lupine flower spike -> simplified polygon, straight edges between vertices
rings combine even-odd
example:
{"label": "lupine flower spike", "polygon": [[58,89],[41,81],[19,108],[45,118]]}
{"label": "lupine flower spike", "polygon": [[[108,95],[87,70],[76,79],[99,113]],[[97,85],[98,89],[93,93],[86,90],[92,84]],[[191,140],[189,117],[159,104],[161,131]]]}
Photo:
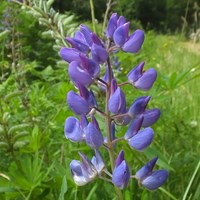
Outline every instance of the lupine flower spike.
{"label": "lupine flower spike", "polygon": [[[138,97],[129,104],[126,100],[126,95],[123,90],[123,86],[129,83],[136,89],[145,91],[151,89],[157,77],[157,73],[155,69],[151,68],[144,70],[144,61],[141,62],[128,73],[127,77],[128,81],[119,84],[115,75],[116,61],[118,69],[120,63],[115,54],[120,51],[128,53],[137,53],[142,49],[142,45],[144,41],[144,32],[138,29],[131,33],[129,33],[130,22],[126,21],[125,17],[121,16],[114,12],[110,18],[105,33],[105,37],[103,40],[93,32],[85,25],[81,24],[80,29],[75,32],[74,37],[65,37],[70,47],[65,47],[61,48],[60,55],[64,61],[68,62],[68,73],[71,81],[74,85],[76,89],[68,92],[66,100],[70,109],[77,117],[72,116],[67,118],[64,125],[64,133],[66,138],[73,142],[80,142],[86,144],[94,154],[91,160],[83,153],[79,153],[81,160],[72,160],[70,164],[70,168],[73,180],[78,186],[82,186],[93,181],[98,177],[113,184],[120,200],[122,199],[121,190],[127,187],[131,178],[136,178],[140,184],[149,190],[155,190],[165,183],[169,173],[164,169],[152,171],[158,158],[157,157],[151,160],[133,175],[131,175],[132,170],[128,168],[134,164],[129,165],[125,159],[123,150],[121,150],[117,157],[115,152],[120,148],[120,141],[123,139],[128,146],[135,151],[142,151],[148,147],[153,141],[154,135],[154,131],[150,126],[154,124],[160,117],[160,108],[149,108],[149,102],[152,97],[146,95]],[[105,107],[101,101],[99,105],[95,95],[99,90],[105,97]],[[121,134],[123,136],[118,138],[117,126],[128,126],[125,132]],[[93,93],[91,89],[95,87],[101,88]],[[106,162],[105,157],[110,157],[109,162]],[[104,156],[107,152],[110,156]],[[100,155],[103,150],[104,154]],[[132,157],[131,153],[128,157]],[[99,122],[100,116],[102,118]]]}

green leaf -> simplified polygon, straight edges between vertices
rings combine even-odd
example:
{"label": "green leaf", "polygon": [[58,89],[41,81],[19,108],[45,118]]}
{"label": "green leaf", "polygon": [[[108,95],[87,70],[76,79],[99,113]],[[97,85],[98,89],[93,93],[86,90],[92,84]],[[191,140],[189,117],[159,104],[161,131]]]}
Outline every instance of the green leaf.
{"label": "green leaf", "polygon": [[59,200],[65,200],[64,196],[68,189],[67,187],[66,174],[63,178],[62,182],[61,191],[59,196]]}

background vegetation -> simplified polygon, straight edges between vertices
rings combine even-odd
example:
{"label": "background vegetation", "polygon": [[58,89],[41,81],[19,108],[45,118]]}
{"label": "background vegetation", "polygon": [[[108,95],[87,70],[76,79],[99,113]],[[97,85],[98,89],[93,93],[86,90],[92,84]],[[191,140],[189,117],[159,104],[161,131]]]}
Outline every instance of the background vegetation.
{"label": "background vegetation", "polygon": [[[67,106],[65,100],[67,92],[73,88],[67,75],[67,64],[62,62],[58,54],[60,47],[68,45],[64,41],[65,36],[73,34],[80,23],[87,23],[92,29],[89,1],[76,0],[72,1],[55,1],[34,0],[22,2],[24,4],[4,1],[0,4],[0,57],[0,185],[0,200],[37,200],[42,199],[47,200],[82,199],[80,200],[99,199],[105,200],[116,199],[112,185],[96,179],[93,183],[83,187],[76,187],[70,175],[69,164],[73,158],[79,159],[77,151],[81,151],[90,156],[94,153],[87,147],[81,144],[73,144],[65,139],[63,132],[64,121],[67,116],[73,115]],[[166,184],[157,191],[151,192],[139,187],[133,180],[124,192],[125,200],[152,200],[156,199],[161,200],[175,199],[188,200],[198,200],[200,196],[200,158],[199,154],[200,144],[199,138],[200,134],[200,111],[199,107],[200,97],[200,47],[198,30],[200,26],[199,13],[199,5],[193,0],[177,1],[173,0],[155,1],[133,0],[135,1],[122,0],[113,3],[110,12],[116,11],[124,15],[127,19],[132,21],[132,29],[140,27],[146,30],[145,42],[140,53],[136,55],[126,54],[118,54],[121,68],[114,71],[121,81],[126,80],[126,73],[142,60],[146,61],[145,68],[155,67],[159,74],[156,84],[148,93],[153,96],[149,107],[160,107],[162,114],[160,119],[153,127],[156,134],[154,142],[144,153],[138,154],[132,150],[123,142],[117,146],[117,151],[122,148],[126,151],[126,158],[133,173],[155,155],[159,156],[158,168],[165,168],[169,170],[170,176]],[[94,5],[96,20],[96,28],[101,34],[104,14],[106,9],[106,1],[94,0]],[[132,93],[129,85],[122,89],[126,93],[129,106],[135,97],[139,96],[139,92]],[[126,127],[117,129],[117,135],[123,135]],[[101,91],[94,88],[96,95],[101,98]],[[102,150],[102,154],[106,157],[106,152]]]}

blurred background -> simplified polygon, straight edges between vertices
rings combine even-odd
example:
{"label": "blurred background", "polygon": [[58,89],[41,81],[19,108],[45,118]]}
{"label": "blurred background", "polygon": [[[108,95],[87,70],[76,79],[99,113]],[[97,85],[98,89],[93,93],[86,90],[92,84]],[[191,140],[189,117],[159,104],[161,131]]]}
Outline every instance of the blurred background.
{"label": "blurred background", "polygon": [[[131,32],[139,28],[145,30],[145,42],[140,52],[136,55],[121,52],[117,54],[113,62],[114,72],[120,82],[126,81],[128,72],[141,61],[145,61],[145,69],[153,67],[158,71],[158,78],[152,89],[147,92],[140,92],[129,86],[123,87],[128,106],[140,95],[152,95],[149,108],[161,108],[161,118],[153,127],[155,134],[154,141],[149,148],[142,153],[138,153],[127,146],[126,142],[119,143],[116,148],[117,153],[123,148],[125,152],[125,157],[133,174],[149,160],[157,155],[159,159],[156,169],[166,168],[170,175],[166,184],[157,191],[151,192],[142,188],[133,179],[124,191],[124,199],[129,200],[200,200],[200,111],[199,107],[200,97],[200,2],[196,0],[147,0],[108,0],[65,0],[37,0],[11,1],[1,0],[0,9],[0,124],[0,200],[62,200],[66,199],[77,200],[89,200],[100,199],[105,200],[116,199],[112,184],[97,180],[83,187],[77,187],[74,183],[70,174],[69,165],[72,159],[79,159],[78,151],[84,152],[90,159],[94,153],[84,144],[72,143],[65,138],[63,131],[65,119],[73,114],[66,104],[66,95],[69,90],[75,90],[67,74],[67,63],[62,61],[59,55],[60,48],[68,45],[65,40],[66,35],[72,36],[82,22],[86,24],[103,39],[105,31],[105,24],[112,12],[117,12],[131,22]],[[103,93],[97,87],[91,86],[98,99],[100,108],[103,107]],[[125,133],[127,127],[117,127],[116,135],[120,137]],[[94,16],[91,18],[91,10],[92,2],[94,7]],[[107,152],[102,148],[101,153],[107,159]],[[102,128],[103,120],[99,119]],[[104,15],[107,8],[108,15]]]}

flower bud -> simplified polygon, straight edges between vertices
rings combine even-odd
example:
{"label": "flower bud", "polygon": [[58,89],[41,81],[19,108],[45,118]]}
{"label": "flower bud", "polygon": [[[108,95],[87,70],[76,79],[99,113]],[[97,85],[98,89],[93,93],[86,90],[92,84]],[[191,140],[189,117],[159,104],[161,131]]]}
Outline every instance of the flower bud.
{"label": "flower bud", "polygon": [[78,95],[73,91],[69,91],[67,95],[67,101],[69,106],[75,114],[79,115],[86,114],[90,111],[89,103],[82,97]]}
{"label": "flower bud", "polygon": [[91,49],[92,59],[97,63],[103,63],[107,60],[108,56],[108,54],[106,50],[106,49],[101,46],[94,43],[93,42]]}
{"label": "flower bud", "polygon": [[80,61],[80,56],[78,56],[82,53],[81,52],[74,48],[69,48],[63,47],[62,49],[61,47],[60,53],[60,57],[61,55],[62,59],[69,63],[73,61]]}
{"label": "flower bud", "polygon": [[129,111],[128,112],[131,117],[136,117],[138,115],[142,114],[145,110],[148,103],[151,97],[149,96],[142,96],[144,97],[140,97],[135,100],[129,109]]}
{"label": "flower bud", "polygon": [[87,53],[89,51],[89,47],[80,41],[73,38],[67,37],[66,40],[71,44],[72,48],[74,48],[80,51],[80,52]]}
{"label": "flower bud", "polygon": [[156,108],[155,109],[145,110],[143,114],[142,114],[144,118],[143,123],[142,121],[142,126],[144,127],[148,127],[152,125],[159,119],[160,115],[160,109]]}
{"label": "flower bud", "polygon": [[128,139],[132,137],[136,134],[137,134],[137,133],[140,129],[142,125],[143,120],[143,116],[139,116],[139,117],[133,120],[129,126],[127,131],[126,132],[124,136],[124,139],[128,140]]}
{"label": "flower bud", "polygon": [[108,22],[108,25],[106,31],[106,36],[111,39],[112,39],[115,29],[116,31],[117,25],[117,21],[118,17],[117,13],[113,13],[110,18]]}
{"label": "flower bud", "polygon": [[122,50],[126,52],[135,53],[136,53],[140,50],[142,45],[144,41],[144,33],[143,31],[138,29],[138,30],[135,31],[129,38],[122,47]]}
{"label": "flower bud", "polygon": [[115,167],[113,171],[112,180],[113,184],[120,188],[121,189],[122,189],[127,186],[130,178],[130,171],[128,166],[125,160],[124,159],[124,153],[125,152],[121,151],[118,156],[115,163]]}
{"label": "flower bud", "polygon": [[120,26],[116,29],[114,33],[113,38],[115,44],[120,47],[128,40],[128,36],[129,28],[130,23],[128,23],[130,22],[126,23]]}
{"label": "flower bud", "polygon": [[88,46],[90,46],[91,47],[93,42],[92,41],[91,33],[93,33],[91,31],[86,25],[82,24],[81,23],[80,28],[81,33],[83,33],[86,43],[87,41]]}
{"label": "flower bud", "polygon": [[103,137],[98,125],[97,121],[96,120],[92,120],[92,123],[89,123],[86,129],[86,142],[89,147],[90,145],[90,148],[95,149],[99,149],[100,147],[103,143]]}
{"label": "flower bud", "polygon": [[130,146],[131,147],[139,151],[141,151],[148,147],[151,143],[154,137],[154,132],[152,128],[148,127],[149,128],[146,128],[142,130],[138,131],[138,133],[134,135],[134,136],[129,139],[128,138],[128,142]]}
{"label": "flower bud", "polygon": [[105,164],[103,160],[99,151],[95,149],[95,156],[92,157],[91,161],[96,170],[97,170],[98,174],[102,174],[101,173],[105,167]]}
{"label": "flower bud", "polygon": [[154,190],[158,188],[159,187],[164,184],[168,177],[168,172],[165,170],[157,170],[153,172],[152,171],[156,163],[158,158],[156,157],[155,157],[141,168],[141,169],[136,172],[136,175],[135,175],[139,182],[139,183],[145,187],[150,190]]}
{"label": "flower bud", "polygon": [[73,142],[79,142],[84,140],[84,133],[80,126],[79,120],[74,117],[68,117],[65,122],[64,132],[67,139],[69,139]]}

